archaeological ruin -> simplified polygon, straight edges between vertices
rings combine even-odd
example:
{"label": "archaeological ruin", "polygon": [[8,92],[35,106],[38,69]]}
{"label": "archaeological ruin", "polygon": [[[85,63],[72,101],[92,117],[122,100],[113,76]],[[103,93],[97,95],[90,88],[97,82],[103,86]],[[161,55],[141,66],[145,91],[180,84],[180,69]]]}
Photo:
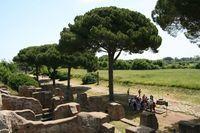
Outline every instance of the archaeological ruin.
{"label": "archaeological ruin", "polygon": [[[0,133],[115,133],[115,126],[109,122],[114,121],[121,121],[129,124],[130,126],[125,129],[125,133],[155,133],[159,126],[157,118],[155,113],[145,111],[141,113],[140,120],[140,124],[141,125],[137,126],[125,118],[125,111],[122,105],[118,103],[113,102],[105,104],[102,98],[96,96],[88,97],[86,93],[77,93],[77,102],[65,102],[63,96],[63,92],[58,87],[54,91],[40,88],[36,88],[32,86],[22,86],[19,90],[19,96],[10,95],[9,93],[1,93],[2,103],[2,109],[0,112]],[[196,133],[200,130],[199,125],[186,122],[180,122],[179,127],[181,133]]]}

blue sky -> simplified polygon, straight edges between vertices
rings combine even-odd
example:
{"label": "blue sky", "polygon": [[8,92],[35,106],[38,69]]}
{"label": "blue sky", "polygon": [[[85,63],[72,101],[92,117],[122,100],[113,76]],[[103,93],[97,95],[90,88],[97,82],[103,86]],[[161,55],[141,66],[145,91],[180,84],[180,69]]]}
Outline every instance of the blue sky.
{"label": "blue sky", "polygon": [[[155,5],[157,0],[6,0],[0,2],[0,43],[1,47],[0,54],[0,59],[12,60],[13,57],[17,54],[20,49],[30,46],[35,45],[39,45],[53,43],[57,43],[60,37],[60,33],[61,29],[69,24],[67,23],[73,23],[73,20],[76,15],[80,15],[96,7],[111,6],[115,6],[119,7],[128,8],[132,10],[138,11],[150,18],[151,12]],[[157,26],[159,30],[159,34],[163,37],[163,43],[159,49],[159,53],[154,54],[147,52],[141,55],[137,54],[131,55],[124,53],[119,58],[127,59],[142,58],[155,59],[159,59],[167,56],[176,57],[192,57],[196,55],[200,55],[200,49],[196,45],[192,44],[181,34],[176,38],[172,37],[165,32],[164,32]]]}

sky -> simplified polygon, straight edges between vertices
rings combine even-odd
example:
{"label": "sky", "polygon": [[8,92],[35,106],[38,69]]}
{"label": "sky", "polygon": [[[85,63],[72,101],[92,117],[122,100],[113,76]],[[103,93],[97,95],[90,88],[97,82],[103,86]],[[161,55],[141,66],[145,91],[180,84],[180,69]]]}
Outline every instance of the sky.
{"label": "sky", "polygon": [[[134,11],[137,11],[145,15],[146,17],[151,18],[151,12],[154,8],[157,0],[5,0],[0,2],[0,60],[4,60],[11,61],[14,56],[18,53],[20,49],[31,46],[36,45],[41,45],[45,44],[58,43],[60,37],[60,33],[64,27],[66,27],[69,23],[73,23],[74,18],[78,15],[82,15],[86,12],[96,7],[115,6],[122,8],[127,8]],[[159,49],[159,53],[155,54],[150,52],[146,52],[142,54],[136,54],[130,55],[126,53],[122,53],[120,57],[122,59],[132,59],[139,58],[156,59],[160,59],[164,57],[179,57],[177,58],[186,57],[193,57],[200,54],[200,49],[195,44],[191,44],[181,32],[177,38],[172,37],[165,32],[161,30],[157,24],[157,28],[159,29],[159,35],[163,38],[162,44]],[[97,55],[99,56],[103,54],[102,53]]]}

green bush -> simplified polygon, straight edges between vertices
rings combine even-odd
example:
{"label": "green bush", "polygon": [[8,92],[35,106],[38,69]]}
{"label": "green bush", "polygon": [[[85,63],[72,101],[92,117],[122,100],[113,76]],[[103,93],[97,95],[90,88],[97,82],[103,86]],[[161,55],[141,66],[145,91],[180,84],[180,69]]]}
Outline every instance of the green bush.
{"label": "green bush", "polygon": [[85,84],[92,84],[97,82],[97,76],[93,73],[87,73],[82,79],[82,83]]}
{"label": "green bush", "polygon": [[195,67],[196,69],[200,69],[200,61]]}
{"label": "green bush", "polygon": [[9,76],[11,75],[11,71],[7,68],[1,64],[0,65],[0,81],[4,83],[5,84],[7,84]]}
{"label": "green bush", "polygon": [[41,76],[42,75],[48,76],[49,74],[48,68],[46,66],[42,66],[40,69]]}
{"label": "green bush", "polygon": [[8,85],[13,89],[18,91],[19,86],[24,85],[30,85],[38,87],[39,86],[37,81],[33,79],[33,78],[29,76],[24,74],[19,73],[17,74],[12,74],[8,79]]}
{"label": "green bush", "polygon": [[[59,71],[57,72],[56,70],[55,79],[59,79],[61,81],[67,80],[68,79],[67,74],[67,72]],[[49,79],[50,77],[52,80],[53,76],[53,72],[52,71],[49,75]]]}
{"label": "green bush", "polygon": [[68,80],[68,77],[67,72],[62,72],[60,71],[56,74],[58,75],[58,79],[61,81]]}

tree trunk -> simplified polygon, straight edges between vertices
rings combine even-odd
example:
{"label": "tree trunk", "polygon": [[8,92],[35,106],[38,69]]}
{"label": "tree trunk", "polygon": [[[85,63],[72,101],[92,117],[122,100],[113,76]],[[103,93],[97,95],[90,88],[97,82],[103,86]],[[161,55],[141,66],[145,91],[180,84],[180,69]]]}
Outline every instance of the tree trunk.
{"label": "tree trunk", "polygon": [[109,61],[108,59],[109,63],[108,61],[109,65],[109,74],[108,72],[109,80],[109,99],[110,101],[114,101],[113,85],[113,68],[114,58],[114,54],[110,53],[108,53],[108,55]]}
{"label": "tree trunk", "polygon": [[25,66],[25,74],[27,74],[28,68],[28,66]]}
{"label": "tree trunk", "polygon": [[68,67],[68,71],[67,76],[68,80],[67,78],[68,81],[67,84],[68,82],[67,87],[69,90],[70,88],[70,82],[71,76],[70,78],[71,71],[71,67]]}
{"label": "tree trunk", "polygon": [[53,78],[52,76],[53,80],[52,78],[53,82],[53,86],[55,86],[55,82],[56,70],[57,69],[53,68]]}
{"label": "tree trunk", "polygon": [[39,81],[39,66],[36,66],[36,80]]}
{"label": "tree trunk", "polygon": [[68,79],[68,80],[67,84],[68,82],[67,87],[65,94],[65,100],[66,102],[70,102],[73,101],[73,94],[70,86],[70,82],[71,76],[70,78],[71,71],[71,67],[68,67],[68,73],[67,71],[68,75],[67,73]]}

